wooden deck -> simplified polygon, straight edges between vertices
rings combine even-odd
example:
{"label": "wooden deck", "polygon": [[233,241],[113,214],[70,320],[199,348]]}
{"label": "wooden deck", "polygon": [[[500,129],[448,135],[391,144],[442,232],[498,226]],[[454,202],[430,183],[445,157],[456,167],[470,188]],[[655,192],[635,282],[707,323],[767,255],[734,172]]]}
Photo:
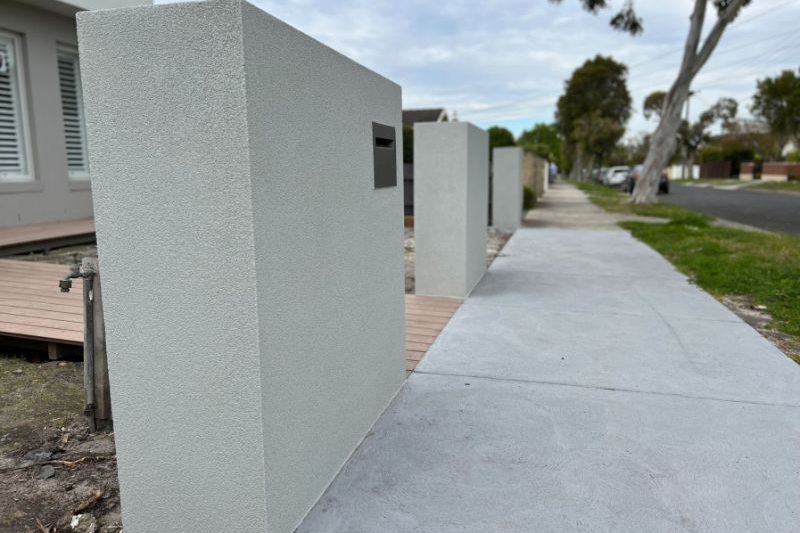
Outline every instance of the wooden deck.
{"label": "wooden deck", "polygon": [[33,251],[48,250],[56,247],[69,246],[94,242],[95,225],[92,218],[57,222],[25,225],[0,228],[0,256],[5,256]]}
{"label": "wooden deck", "polygon": [[83,341],[83,322],[82,279],[73,279],[73,287],[69,293],[61,293],[57,282],[69,272],[68,266],[37,262],[4,259],[0,259],[0,335],[34,340],[57,344],[81,345]]}
{"label": "wooden deck", "polygon": [[[65,265],[5,259],[0,259],[0,336],[21,338],[46,342],[53,345],[63,344],[78,345],[83,344],[83,324],[82,279],[73,279],[73,289],[68,293],[61,293],[57,281],[68,273],[69,268]],[[441,331],[461,304],[461,300],[448,298],[405,295],[406,334],[405,347],[407,372],[413,371]]]}
{"label": "wooden deck", "polygon": [[459,299],[410,295],[406,295],[405,303],[406,333],[406,371],[410,372],[414,370],[450,319],[460,306],[463,301]]}

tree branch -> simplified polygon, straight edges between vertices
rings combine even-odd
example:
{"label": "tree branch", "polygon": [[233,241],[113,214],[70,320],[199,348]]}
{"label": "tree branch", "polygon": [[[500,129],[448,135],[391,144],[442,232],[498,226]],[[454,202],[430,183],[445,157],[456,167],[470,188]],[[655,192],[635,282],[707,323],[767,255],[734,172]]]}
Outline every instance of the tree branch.
{"label": "tree branch", "polygon": [[690,71],[695,60],[704,22],[707,0],[695,0],[695,5],[690,20],[690,26],[684,50],[684,53],[680,73],[682,74]]}
{"label": "tree branch", "polygon": [[[728,24],[733,21],[747,0],[732,0],[730,4],[720,13],[714,26],[706,38],[699,52],[696,56],[691,71],[692,78],[698,73],[708,59],[715,48],[723,33]],[[704,2],[704,0],[698,0]]]}

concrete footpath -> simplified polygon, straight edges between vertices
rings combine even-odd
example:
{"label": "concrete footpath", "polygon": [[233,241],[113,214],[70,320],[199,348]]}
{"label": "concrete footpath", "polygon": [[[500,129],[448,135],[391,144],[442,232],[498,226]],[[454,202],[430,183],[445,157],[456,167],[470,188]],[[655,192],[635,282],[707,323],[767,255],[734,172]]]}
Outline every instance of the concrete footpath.
{"label": "concrete footpath", "polygon": [[617,227],[575,189],[564,185],[553,187],[528,227],[517,232],[480,282],[298,531],[305,532],[564,532],[568,531],[659,532],[800,532],[800,368],[721,304],[694,286],[658,254]]}

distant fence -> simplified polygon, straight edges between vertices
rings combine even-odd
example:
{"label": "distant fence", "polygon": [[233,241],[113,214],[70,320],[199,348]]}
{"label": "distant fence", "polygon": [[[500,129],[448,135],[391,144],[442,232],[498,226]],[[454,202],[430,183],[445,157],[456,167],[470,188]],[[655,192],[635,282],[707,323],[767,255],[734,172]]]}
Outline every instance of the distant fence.
{"label": "distant fence", "polygon": [[729,178],[736,175],[733,171],[733,165],[732,161],[715,161],[711,162],[705,162],[700,165],[700,179],[721,178]]}
{"label": "distant fence", "polygon": [[760,179],[766,181],[779,181],[800,180],[800,163],[780,162],[742,162],[739,174],[739,179],[747,181]]}

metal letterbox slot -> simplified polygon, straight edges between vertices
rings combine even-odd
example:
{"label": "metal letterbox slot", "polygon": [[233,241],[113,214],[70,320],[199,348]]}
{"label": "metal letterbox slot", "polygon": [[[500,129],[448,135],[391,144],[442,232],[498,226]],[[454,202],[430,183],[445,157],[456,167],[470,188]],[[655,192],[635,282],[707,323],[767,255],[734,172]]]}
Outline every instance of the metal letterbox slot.
{"label": "metal letterbox slot", "polygon": [[395,127],[390,126],[373,122],[372,127],[373,150],[374,164],[374,188],[395,187],[397,184],[396,141]]}

